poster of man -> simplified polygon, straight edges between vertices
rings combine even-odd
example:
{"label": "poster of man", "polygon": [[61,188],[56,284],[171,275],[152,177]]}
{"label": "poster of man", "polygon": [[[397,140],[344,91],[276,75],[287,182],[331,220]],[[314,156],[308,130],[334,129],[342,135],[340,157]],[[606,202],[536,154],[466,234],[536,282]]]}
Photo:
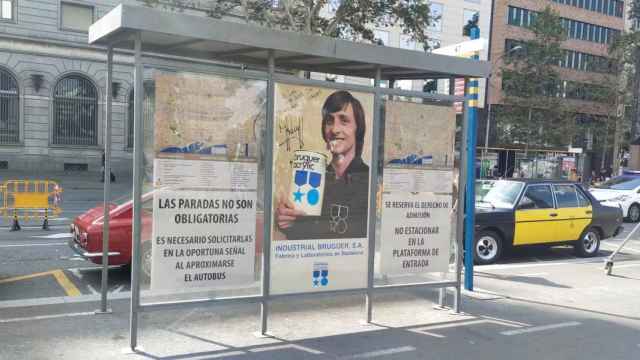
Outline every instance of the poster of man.
{"label": "poster of man", "polygon": [[[363,158],[363,151],[366,143],[370,146],[370,136],[367,132],[367,115],[361,101],[350,92],[341,90],[333,91],[326,97],[322,97],[327,90],[310,93],[309,105],[324,99],[313,120],[298,116],[301,134],[295,150],[291,148],[283,154],[279,151],[289,140],[286,133],[277,143],[279,155],[276,161],[276,187],[277,191],[276,208],[274,214],[277,228],[288,240],[315,239],[362,238],[367,236],[367,225],[369,182],[369,164]],[[286,128],[292,117],[278,116],[278,129]],[[365,156],[370,158],[370,149]]]}
{"label": "poster of man", "polygon": [[271,264],[272,290],[273,294],[357,288],[365,287],[367,278],[369,192],[374,95],[368,93],[277,83],[275,89],[274,185]]}

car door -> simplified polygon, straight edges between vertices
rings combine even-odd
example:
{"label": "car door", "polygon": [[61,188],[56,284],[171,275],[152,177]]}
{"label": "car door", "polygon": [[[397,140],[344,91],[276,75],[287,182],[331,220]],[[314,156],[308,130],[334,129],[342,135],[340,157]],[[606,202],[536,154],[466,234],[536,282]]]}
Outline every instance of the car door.
{"label": "car door", "polygon": [[578,240],[585,228],[592,222],[592,208],[591,204],[581,192],[572,184],[554,184],[553,189],[556,200],[558,225],[556,229],[558,237],[558,241],[569,241]]}
{"label": "car door", "polygon": [[554,202],[552,190],[550,184],[529,184],[515,209],[515,228],[513,245],[519,245],[536,244],[557,241],[558,237],[557,232],[557,220],[558,214]]}

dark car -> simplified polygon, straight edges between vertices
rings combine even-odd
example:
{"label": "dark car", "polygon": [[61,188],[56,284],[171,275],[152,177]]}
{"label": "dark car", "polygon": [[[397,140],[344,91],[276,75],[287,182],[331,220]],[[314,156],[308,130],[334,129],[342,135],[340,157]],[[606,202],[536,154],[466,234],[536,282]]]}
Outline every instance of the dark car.
{"label": "dark car", "polygon": [[489,264],[497,261],[506,247],[530,245],[573,245],[577,255],[583,257],[597,256],[600,245],[600,240],[615,236],[622,230],[622,212],[620,208],[601,205],[594,197],[579,184],[566,181],[538,180],[522,180],[500,180],[479,182],[476,186],[477,197],[476,202],[474,260],[477,264]]}

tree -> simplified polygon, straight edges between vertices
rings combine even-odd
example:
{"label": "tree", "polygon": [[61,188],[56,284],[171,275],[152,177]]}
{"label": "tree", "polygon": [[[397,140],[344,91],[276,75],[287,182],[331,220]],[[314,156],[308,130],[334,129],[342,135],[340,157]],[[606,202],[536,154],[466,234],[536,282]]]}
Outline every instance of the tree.
{"label": "tree", "polygon": [[143,0],[146,5],[154,7],[161,7],[173,10],[196,9],[205,11],[208,16],[218,18],[230,15],[238,16],[248,23],[255,23],[272,28],[353,40],[364,39],[375,42],[374,28],[393,26],[398,25],[404,34],[421,43],[427,51],[427,28],[435,19],[430,16],[429,0],[200,0]]}
{"label": "tree", "polygon": [[534,35],[532,39],[519,41],[520,50],[507,54],[504,58],[504,65],[500,68],[505,105],[496,116],[507,136],[503,141],[525,144],[525,149],[532,145],[541,146],[550,146],[567,145],[566,141],[575,130],[573,116],[564,105],[561,97],[562,83],[557,67],[563,56],[562,43],[566,38],[559,15],[549,6],[535,16],[528,27]]}

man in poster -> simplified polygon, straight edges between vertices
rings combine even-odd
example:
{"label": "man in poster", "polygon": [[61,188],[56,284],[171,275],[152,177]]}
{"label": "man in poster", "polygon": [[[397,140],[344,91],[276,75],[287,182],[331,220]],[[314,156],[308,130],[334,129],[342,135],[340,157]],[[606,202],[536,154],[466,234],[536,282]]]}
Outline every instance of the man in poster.
{"label": "man in poster", "polygon": [[284,197],[279,198],[276,211],[276,224],[289,240],[318,239],[363,238],[367,236],[367,227],[369,180],[369,166],[361,159],[365,136],[365,114],[361,103],[347,91],[336,91],[326,99],[322,108],[322,120],[321,133],[332,158],[326,170],[324,197],[320,216],[306,216],[304,212],[295,208],[291,201]]}

